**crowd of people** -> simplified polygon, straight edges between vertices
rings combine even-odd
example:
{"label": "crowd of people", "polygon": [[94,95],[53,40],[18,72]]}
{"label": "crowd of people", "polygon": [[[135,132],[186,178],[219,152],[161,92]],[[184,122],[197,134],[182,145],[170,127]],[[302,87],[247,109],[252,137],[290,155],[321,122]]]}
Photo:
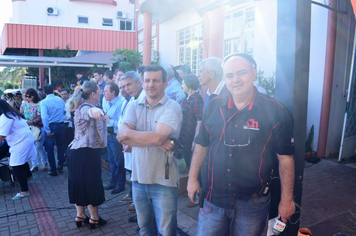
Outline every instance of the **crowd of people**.
{"label": "crowd of people", "polygon": [[[38,154],[43,172],[47,170],[49,175],[56,176],[68,165],[68,184],[69,202],[76,205],[77,214],[75,220],[77,227],[87,224],[93,229],[108,223],[99,216],[98,208],[105,200],[104,190],[111,190],[112,195],[125,191],[126,171],[130,172],[132,184],[129,193],[120,201],[131,202],[128,211],[135,212],[141,235],[175,235],[177,226],[177,207],[179,172],[178,158],[183,158],[189,171],[188,196],[192,202],[188,207],[200,206],[198,225],[198,235],[261,235],[270,209],[271,194],[265,186],[278,177],[281,184],[281,193],[278,214],[283,222],[287,222],[295,210],[293,199],[294,173],[294,155],[293,121],[290,113],[281,103],[258,91],[254,85],[257,75],[257,64],[251,56],[243,53],[236,53],[225,58],[209,57],[200,62],[198,76],[192,74],[188,65],[162,67],[158,65],[140,66],[137,71],[107,70],[95,69],[91,80],[80,71],[76,71],[77,85],[73,94],[64,88],[55,96],[53,85],[46,85],[42,91],[46,96],[43,100],[34,89],[28,89],[18,110],[4,101],[0,101],[0,141],[6,138],[10,148],[10,163],[21,186],[21,192],[14,196],[14,200],[30,196],[26,180],[33,178],[31,172],[39,171]],[[107,148],[109,166],[111,173],[110,182],[104,186],[101,177],[101,150]],[[31,152],[22,153],[18,145],[32,146]],[[55,145],[57,149],[57,164],[54,157]],[[85,207],[89,210],[90,216],[86,216]]]}

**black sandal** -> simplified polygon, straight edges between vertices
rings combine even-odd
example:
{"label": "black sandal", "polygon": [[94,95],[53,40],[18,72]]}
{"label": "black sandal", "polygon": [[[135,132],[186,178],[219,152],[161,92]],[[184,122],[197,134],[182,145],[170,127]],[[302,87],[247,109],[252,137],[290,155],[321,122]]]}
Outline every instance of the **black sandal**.
{"label": "black sandal", "polygon": [[81,227],[83,222],[86,224],[90,223],[89,222],[89,218],[90,219],[87,215],[86,218],[79,217],[77,216],[76,218],[81,220],[82,221],[77,221],[76,219],[75,223],[76,221],[76,225],[79,229]]}
{"label": "black sandal", "polygon": [[90,227],[91,229],[95,229],[96,227],[96,225],[101,226],[106,224],[108,222],[100,217],[99,220],[94,220],[90,218],[91,222],[92,221],[95,223],[90,223],[90,220],[89,222]]}

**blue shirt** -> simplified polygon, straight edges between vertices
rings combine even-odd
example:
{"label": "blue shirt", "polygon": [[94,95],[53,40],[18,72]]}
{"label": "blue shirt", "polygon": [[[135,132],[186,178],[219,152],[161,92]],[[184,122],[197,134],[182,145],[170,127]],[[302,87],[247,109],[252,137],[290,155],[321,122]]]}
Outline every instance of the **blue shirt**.
{"label": "blue shirt", "polygon": [[49,94],[45,99],[40,102],[41,110],[41,116],[44,127],[46,133],[51,133],[50,129],[49,124],[54,123],[60,123],[64,122],[65,108],[65,104],[63,100],[59,97],[54,95],[55,94]]}
{"label": "blue shirt", "polygon": [[99,103],[101,104],[99,105],[101,109],[102,107],[103,109],[103,103],[102,105],[103,99],[103,92],[106,85],[106,82],[103,80],[101,84],[99,84],[97,83],[101,91],[100,99]]}
{"label": "blue shirt", "polygon": [[116,98],[111,101],[112,102],[107,101],[107,105],[105,107],[104,111],[106,114],[110,119],[110,123],[107,123],[107,127],[114,127],[114,132],[116,133],[118,130],[118,123],[121,112],[121,109],[123,102],[119,96],[116,97]]}
{"label": "blue shirt", "polygon": [[182,104],[184,101],[186,97],[186,96],[182,89],[180,84],[175,77],[168,81],[168,84],[165,90],[165,92],[169,98],[175,101],[180,104]]}

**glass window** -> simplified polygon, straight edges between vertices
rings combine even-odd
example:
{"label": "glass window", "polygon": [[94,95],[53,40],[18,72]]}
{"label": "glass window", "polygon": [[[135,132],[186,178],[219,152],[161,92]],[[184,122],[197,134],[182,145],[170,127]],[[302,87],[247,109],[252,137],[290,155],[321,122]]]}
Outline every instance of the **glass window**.
{"label": "glass window", "polygon": [[126,31],[133,31],[134,29],[134,24],[133,20],[119,20],[119,30]]}
{"label": "glass window", "polygon": [[193,74],[198,74],[198,66],[202,59],[203,29],[201,24],[195,26],[188,28],[178,32],[179,43],[178,44],[179,49],[178,56],[179,64],[185,64],[190,67]]}
{"label": "glass window", "polygon": [[228,14],[225,16],[224,29],[224,57],[232,53],[237,52],[243,52],[253,56],[254,40],[255,18],[255,6],[248,6]]}
{"label": "glass window", "polygon": [[102,25],[105,26],[113,26],[113,19],[109,19],[103,18],[102,21]]}
{"label": "glass window", "polygon": [[78,16],[78,23],[83,24],[88,24],[88,17],[84,17]]}

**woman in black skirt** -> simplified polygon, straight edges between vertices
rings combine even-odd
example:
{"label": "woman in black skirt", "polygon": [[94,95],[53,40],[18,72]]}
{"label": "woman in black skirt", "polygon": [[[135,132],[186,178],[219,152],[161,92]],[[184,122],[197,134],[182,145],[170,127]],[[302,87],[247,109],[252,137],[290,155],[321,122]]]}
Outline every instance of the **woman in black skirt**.
{"label": "woman in black skirt", "polygon": [[[77,227],[81,227],[83,222],[88,223],[93,230],[98,225],[103,225],[107,223],[99,215],[98,210],[98,206],[102,204],[105,200],[104,190],[101,178],[101,149],[107,146],[107,133],[106,124],[102,118],[103,114],[102,110],[94,106],[100,101],[100,89],[96,83],[88,81],[82,85],[81,89],[77,90],[67,104],[66,109],[70,111],[75,110],[74,120],[75,130],[75,137],[68,150],[67,157],[69,177],[68,181],[69,199],[70,203],[76,204],[77,215],[75,220]],[[87,206],[90,213],[90,218],[86,216],[84,206]]]}

